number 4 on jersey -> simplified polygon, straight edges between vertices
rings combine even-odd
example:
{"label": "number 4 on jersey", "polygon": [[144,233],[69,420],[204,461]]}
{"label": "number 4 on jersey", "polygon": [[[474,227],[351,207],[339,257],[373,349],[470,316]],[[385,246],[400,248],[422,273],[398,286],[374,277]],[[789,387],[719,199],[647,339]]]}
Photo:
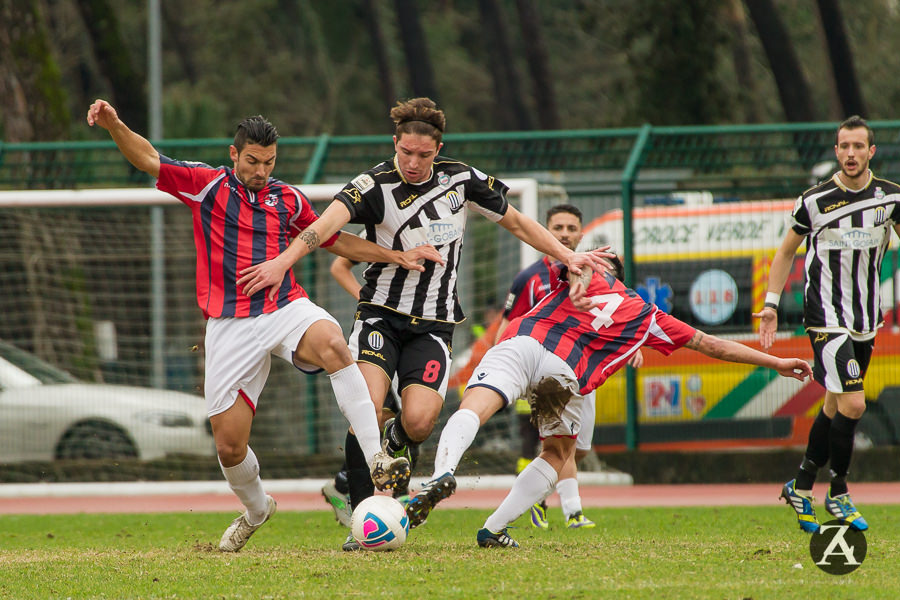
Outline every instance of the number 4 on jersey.
{"label": "number 4 on jersey", "polygon": [[594,329],[599,331],[600,327],[609,327],[614,324],[612,315],[623,301],[623,297],[618,294],[601,294],[603,295],[591,296],[590,299],[593,303],[604,305],[602,307],[596,306],[589,310],[590,314],[596,316],[590,324]]}

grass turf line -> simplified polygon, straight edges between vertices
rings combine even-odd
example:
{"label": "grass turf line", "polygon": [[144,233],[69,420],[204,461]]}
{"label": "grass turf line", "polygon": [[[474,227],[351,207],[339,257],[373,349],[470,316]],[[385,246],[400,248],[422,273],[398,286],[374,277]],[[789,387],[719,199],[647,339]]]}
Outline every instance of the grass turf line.
{"label": "grass turf line", "polygon": [[585,513],[598,523],[594,530],[566,530],[560,509],[550,508],[551,530],[533,530],[524,516],[509,533],[523,545],[519,550],[479,549],[474,537],[490,510],[436,510],[399,551],[384,553],[344,553],[339,549],[347,532],[335,523],[330,512],[278,512],[238,554],[221,554],[215,548],[233,513],[0,516],[0,598],[351,598],[406,597],[477,598],[509,596],[543,598],[797,598],[801,597],[895,598],[900,585],[900,506],[861,506],[872,528],[867,534],[868,554],[863,565],[852,574],[832,577],[815,567],[808,553],[809,536],[800,532],[790,510],[784,505],[768,507],[590,509]]}

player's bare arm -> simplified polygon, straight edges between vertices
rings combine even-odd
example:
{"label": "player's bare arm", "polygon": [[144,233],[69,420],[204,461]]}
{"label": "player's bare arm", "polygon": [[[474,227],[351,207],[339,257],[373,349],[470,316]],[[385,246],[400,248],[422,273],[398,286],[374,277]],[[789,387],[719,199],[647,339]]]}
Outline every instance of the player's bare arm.
{"label": "player's bare arm", "polygon": [[803,381],[808,377],[812,377],[812,369],[806,361],[796,358],[782,359],[770,355],[733,341],[706,334],[698,330],[687,343],[685,347],[702,353],[710,357],[726,361],[756,365],[773,369],[783,376],[790,377]]}
{"label": "player's bare arm", "polygon": [[273,300],[286,271],[302,258],[316,250],[323,240],[329,239],[350,221],[350,213],[341,202],[335,201],[323,212],[322,216],[299,234],[283,252],[274,258],[241,270],[237,285],[243,285],[245,295],[252,295],[263,289],[270,288],[269,298]]}
{"label": "player's bare arm", "polygon": [[356,262],[370,262],[395,263],[407,270],[425,271],[424,262],[428,260],[444,265],[445,261],[439,252],[431,245],[424,245],[406,251],[392,250],[373,243],[353,234],[342,231],[340,237],[333,245],[326,248],[329,252]]}
{"label": "player's bare arm", "polygon": [[136,168],[158,178],[160,170],[160,164],[159,153],[148,140],[128,128],[124,122],[120,120],[116,111],[107,101],[98,98],[89,108],[87,114],[87,122],[89,126],[97,125],[107,130],[122,154]]}
{"label": "player's bare arm", "polygon": [[760,319],[759,333],[761,347],[767,351],[774,343],[778,325],[777,314],[777,305],[791,268],[795,254],[804,238],[789,228],[781,245],[774,256],[770,269],[768,284],[768,289],[766,305],[758,312],[752,314],[753,317]]}
{"label": "player's bare arm", "polygon": [[510,206],[504,216],[498,223],[517,237],[537,250],[566,264],[570,271],[579,274],[583,266],[589,266],[595,271],[613,272],[612,265],[605,260],[614,256],[606,251],[609,246],[589,252],[574,252],[557,240],[544,226]]}

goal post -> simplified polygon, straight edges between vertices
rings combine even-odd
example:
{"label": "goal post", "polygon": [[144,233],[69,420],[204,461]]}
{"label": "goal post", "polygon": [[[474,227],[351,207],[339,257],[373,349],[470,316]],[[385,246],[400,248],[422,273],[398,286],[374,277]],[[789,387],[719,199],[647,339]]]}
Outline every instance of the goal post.
{"label": "goal post", "polygon": [[[0,277],[4,292],[0,297],[0,338],[87,382],[149,387],[157,384],[154,372],[163,372],[162,387],[202,395],[205,322],[195,300],[195,252],[190,214],[176,198],[152,188],[0,191]],[[317,455],[339,459],[347,424],[336,405],[326,377],[307,378],[282,361],[275,361],[255,419],[252,444],[283,457]],[[460,301],[469,319],[455,329],[454,356],[462,358],[489,308],[500,305],[516,272],[538,259],[538,253],[480,215],[472,214],[468,223],[458,285]],[[352,325],[355,302],[332,278],[328,268],[334,255],[318,251],[295,265],[295,275],[313,299],[336,317],[346,333]],[[538,221],[540,186],[535,179],[506,179],[511,204]],[[299,186],[320,213],[341,188],[341,183]],[[485,443],[504,443],[512,452],[517,434],[510,425]],[[458,390],[449,390],[444,413],[456,408]],[[163,235],[153,235],[156,212]],[[349,225],[343,229],[358,234],[359,226]],[[437,434],[425,446],[436,444]]]}

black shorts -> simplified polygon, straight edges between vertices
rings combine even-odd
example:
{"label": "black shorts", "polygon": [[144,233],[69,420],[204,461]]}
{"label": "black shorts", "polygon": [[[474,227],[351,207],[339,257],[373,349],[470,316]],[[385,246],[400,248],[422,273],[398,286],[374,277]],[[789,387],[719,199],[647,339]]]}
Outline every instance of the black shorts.
{"label": "black shorts", "polygon": [[421,385],[434,390],[444,399],[446,392],[452,354],[451,350],[452,338],[455,325],[447,322],[419,319],[371,304],[360,304],[349,338],[349,346],[357,361],[370,363],[380,368],[390,380],[396,372],[400,392],[410,385]]}
{"label": "black shorts", "polygon": [[874,346],[874,339],[863,341],[854,341],[848,333],[816,331],[809,330],[808,334],[814,351],[814,362],[813,371],[814,379],[832,393],[842,393],[862,391],[864,378],[869,365]]}

